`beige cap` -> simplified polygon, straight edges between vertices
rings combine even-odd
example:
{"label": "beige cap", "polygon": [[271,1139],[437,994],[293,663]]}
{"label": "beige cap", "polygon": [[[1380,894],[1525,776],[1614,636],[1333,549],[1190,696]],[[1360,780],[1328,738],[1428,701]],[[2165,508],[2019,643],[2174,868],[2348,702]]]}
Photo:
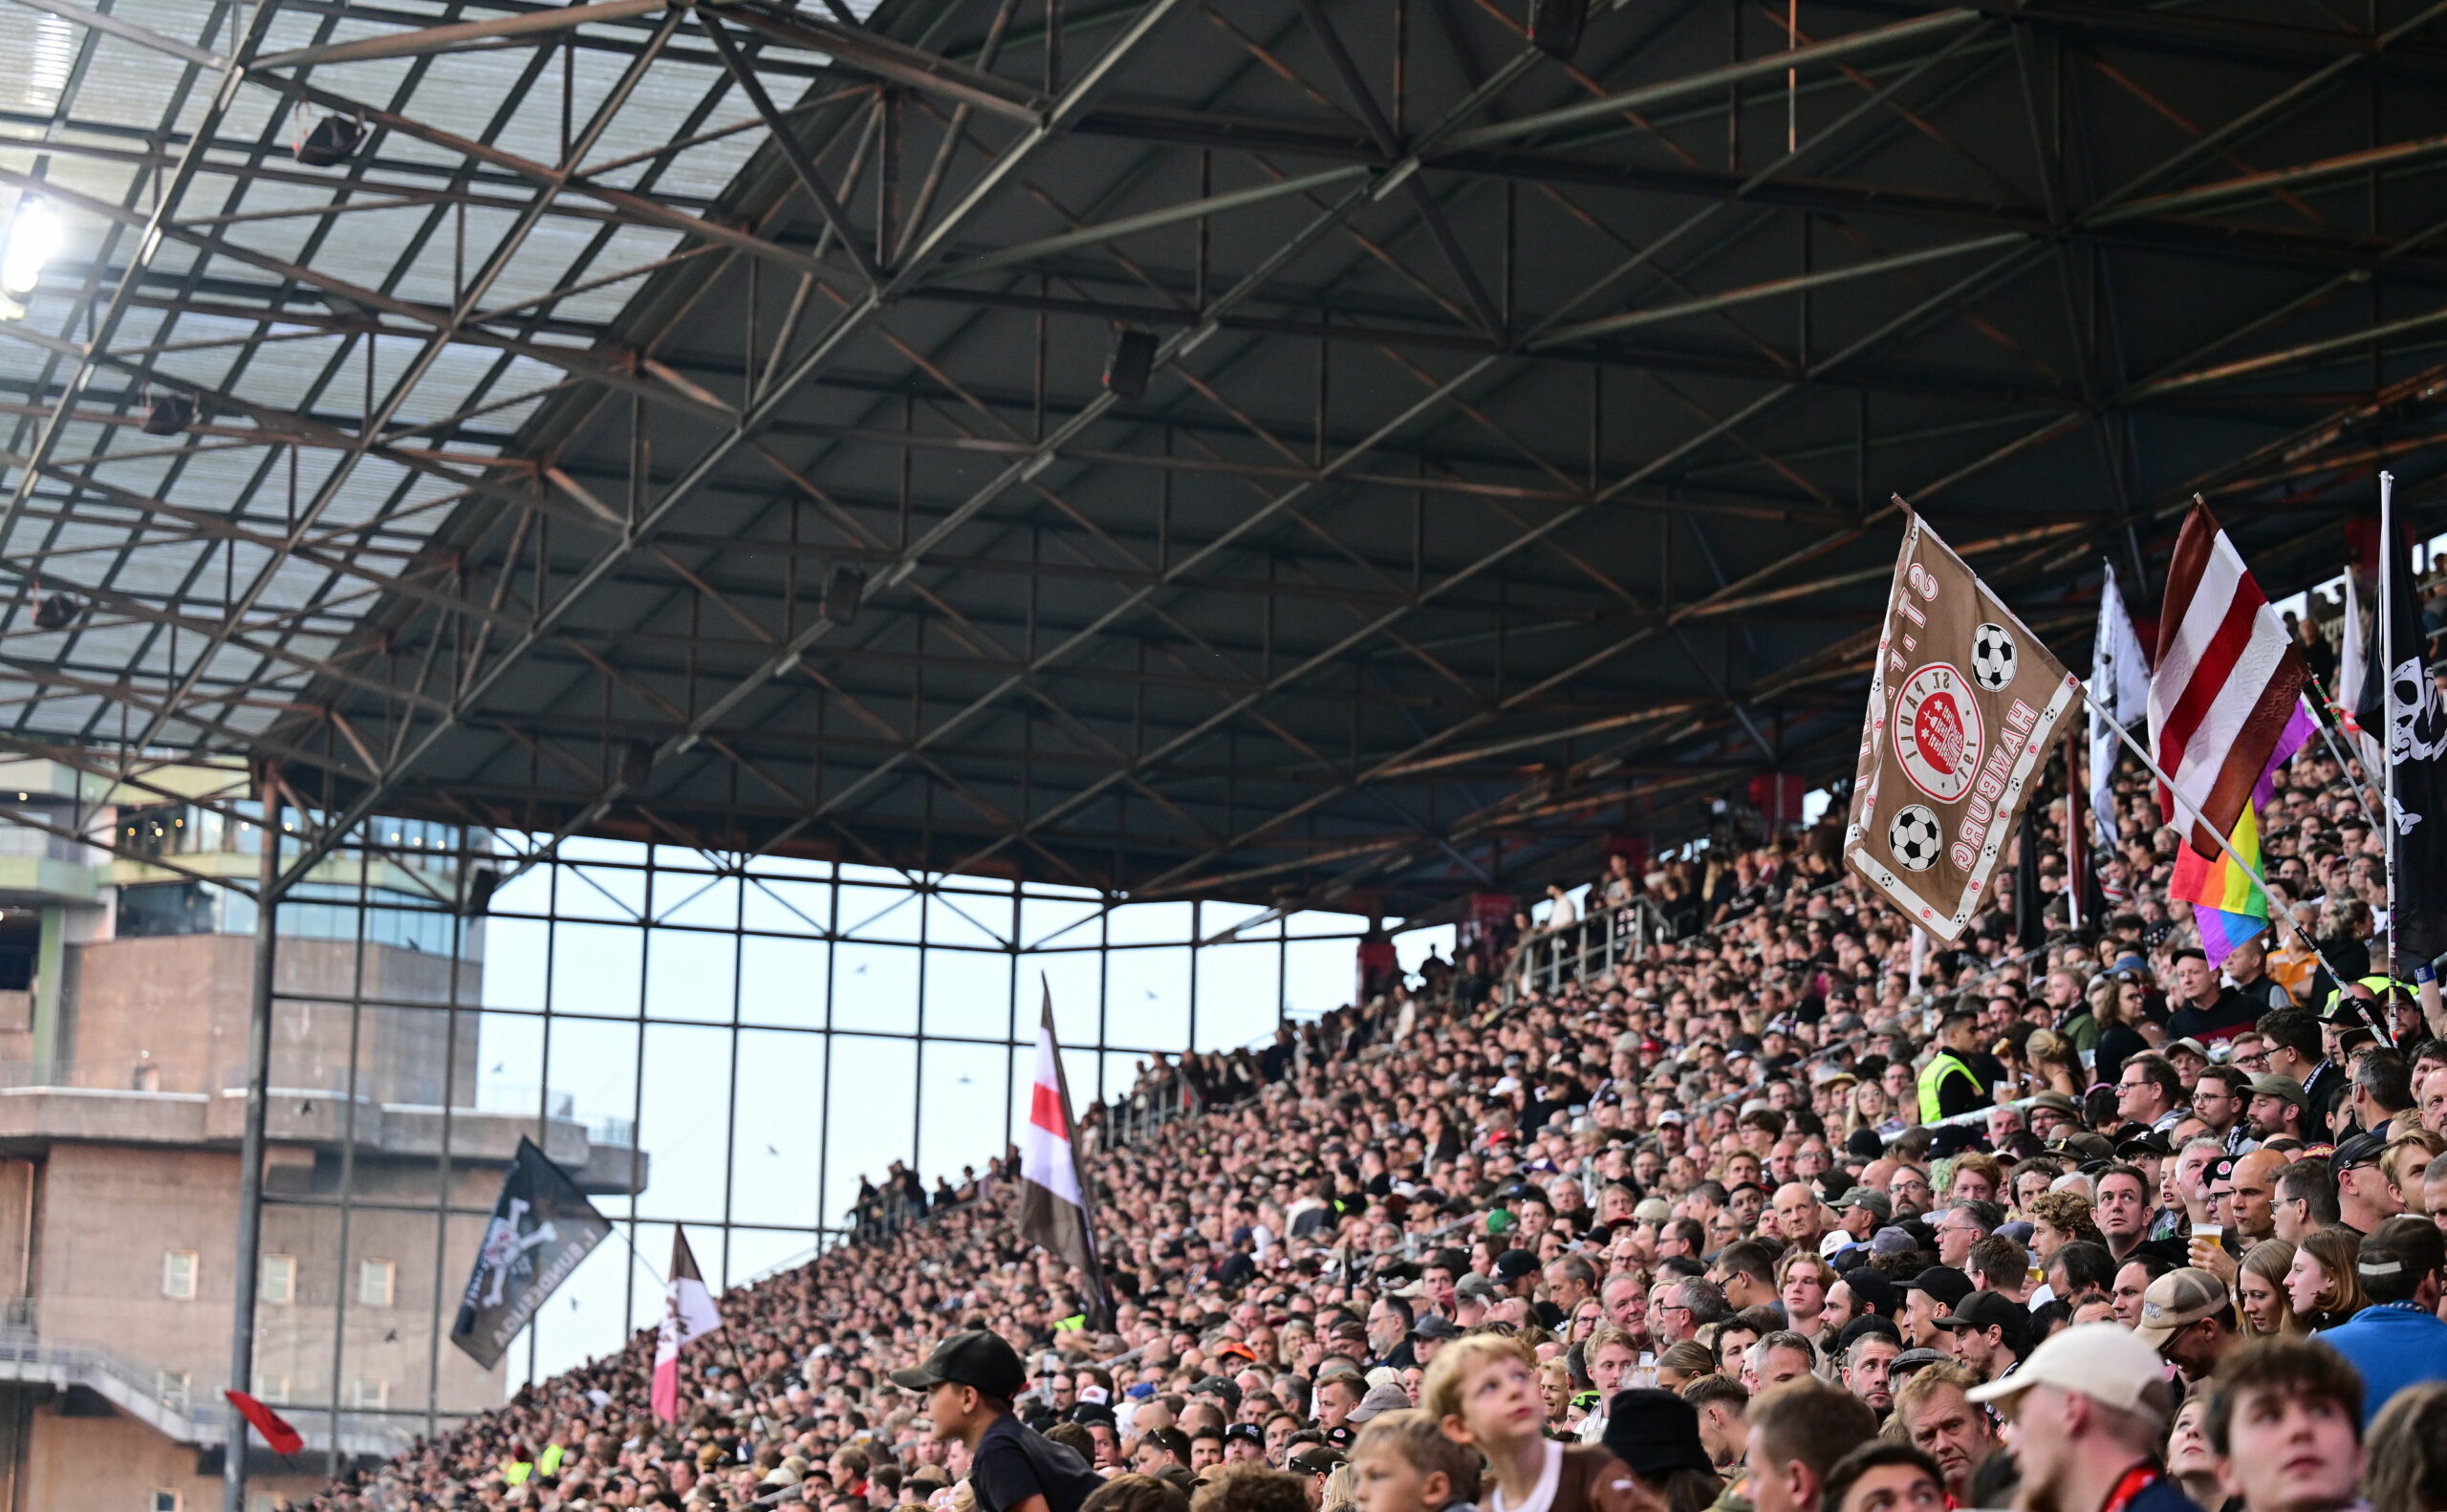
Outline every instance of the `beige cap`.
{"label": "beige cap", "polygon": [[2228,1297],[2224,1285],[2211,1272],[2194,1267],[2181,1267],[2158,1278],[2147,1287],[2133,1334],[2154,1350],[2162,1350],[2173,1335],[2187,1325],[2216,1314],[2227,1305]]}
{"label": "beige cap", "polygon": [[2068,1328],[2044,1342],[2013,1374],[1971,1390],[1966,1395],[1973,1402],[2000,1402],[2030,1387],[2045,1385],[2086,1395],[2107,1406],[2125,1412],[2140,1408],[2155,1388],[2157,1399],[2153,1407],[2163,1407],[2166,1371],[2155,1348],[2119,1325],[2103,1321]]}

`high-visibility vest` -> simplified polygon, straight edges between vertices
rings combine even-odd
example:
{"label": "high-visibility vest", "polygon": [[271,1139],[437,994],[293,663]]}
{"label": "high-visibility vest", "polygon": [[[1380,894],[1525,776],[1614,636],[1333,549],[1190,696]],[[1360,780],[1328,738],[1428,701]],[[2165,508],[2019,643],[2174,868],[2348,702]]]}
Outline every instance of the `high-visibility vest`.
{"label": "high-visibility vest", "polygon": [[498,1467],[506,1483],[509,1486],[514,1487],[522,1484],[529,1479],[534,1468],[532,1461],[515,1460],[505,1460]]}
{"label": "high-visibility vest", "polygon": [[565,1458],[566,1451],[564,1446],[556,1442],[549,1445],[538,1458],[537,1466],[540,1473],[547,1476],[553,1475]]}
{"label": "high-visibility vest", "polygon": [[1963,1061],[1949,1049],[1940,1049],[1920,1071],[1917,1083],[1921,1123],[1933,1123],[1943,1116],[1940,1100],[1940,1087],[1949,1071],[1962,1076],[1972,1084],[1975,1092],[1979,1091],[1979,1080]]}

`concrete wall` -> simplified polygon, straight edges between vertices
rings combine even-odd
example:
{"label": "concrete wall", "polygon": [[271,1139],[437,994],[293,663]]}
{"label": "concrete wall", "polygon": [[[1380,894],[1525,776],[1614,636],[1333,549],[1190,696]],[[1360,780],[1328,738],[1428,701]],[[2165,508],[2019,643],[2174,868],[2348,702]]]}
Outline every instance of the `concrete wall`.
{"label": "concrete wall", "polygon": [[[254,948],[250,938],[202,935],[104,940],[69,947],[62,1056],[101,1086],[140,1086],[139,1068],[155,1067],[162,1090],[214,1091],[243,1083]],[[347,1085],[352,996],[401,1004],[447,1004],[454,979],[449,960],[387,945],[364,946],[361,993],[355,941],[284,939],[276,955],[280,992],[320,1001],[283,1001],[276,1005],[271,1082],[281,1087],[337,1089]],[[463,961],[456,975],[458,1015],[412,1007],[367,1005],[357,1023],[359,1092],[378,1101],[427,1104],[472,1103],[477,1063],[475,1007],[482,996],[481,966]]]}
{"label": "concrete wall", "polygon": [[[23,1512],[98,1512],[101,1508],[146,1512],[157,1490],[179,1492],[182,1512],[217,1512],[223,1493],[217,1457],[203,1474],[194,1449],[170,1443],[143,1425],[122,1416],[74,1415],[61,1398],[32,1408],[23,1477]],[[268,1508],[276,1496],[297,1501],[320,1488],[320,1461],[307,1474],[258,1473],[249,1480],[251,1508]]]}
{"label": "concrete wall", "polygon": [[[227,1384],[234,1273],[237,1157],[228,1152],[59,1144],[45,1164],[36,1264],[41,1332],[45,1340],[94,1342],[143,1369],[187,1371],[192,1395],[203,1400]],[[423,1213],[352,1208],[345,1256],[340,1245],[340,1214],[326,1208],[271,1205],[265,1213],[264,1253],[294,1258],[295,1298],[258,1308],[257,1364],[265,1395],[293,1403],[330,1403],[336,1325],[343,1340],[338,1379],[346,1407],[349,1385],[360,1377],[387,1382],[390,1406],[423,1408],[437,1288],[433,1166],[359,1158],[355,1174],[357,1200],[425,1206]],[[503,1400],[502,1376],[481,1371],[443,1340],[441,1408],[474,1411]],[[483,1218],[451,1218],[441,1251],[440,1295],[452,1302],[482,1236]],[[307,1152],[279,1152],[281,1172],[296,1171],[301,1154],[306,1180],[275,1182],[302,1193],[337,1191],[338,1159]],[[186,1302],[162,1296],[163,1252],[192,1249],[199,1257],[196,1297]],[[497,1167],[455,1172],[452,1206],[488,1210],[501,1176]],[[389,1260],[395,1280],[388,1307],[360,1305],[359,1262]]]}

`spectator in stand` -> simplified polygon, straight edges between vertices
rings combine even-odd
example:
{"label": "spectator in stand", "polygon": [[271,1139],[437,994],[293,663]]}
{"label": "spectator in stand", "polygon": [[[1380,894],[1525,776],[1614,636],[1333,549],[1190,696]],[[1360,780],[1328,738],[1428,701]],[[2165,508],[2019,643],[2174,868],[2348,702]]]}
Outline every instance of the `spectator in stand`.
{"label": "spectator in stand", "polygon": [[2088,1324],[2069,1328],[2042,1345],[2015,1375],[1973,1389],[1968,1394],[1973,1403],[1995,1403],[2015,1424],[2024,1498],[2031,1506],[2073,1508],[2112,1507],[2121,1512],[2186,1512],[2195,1505],[2167,1473],[2157,1455],[2174,1402],[2155,1350],[2130,1331],[2110,1324]]}
{"label": "spectator in stand", "polygon": [[1950,1508],[1938,1468],[1928,1456],[1906,1444],[1874,1440],[1851,1450],[1830,1472],[1823,1501],[1829,1512],[1946,1512]]}
{"label": "spectator in stand", "polygon": [[2224,1284],[2208,1271],[2183,1266],[2155,1280],[2147,1290],[2133,1332],[2155,1350],[2189,1381],[2203,1381],[2241,1338],[2235,1310]]}
{"label": "spectator in stand", "polygon": [[2294,1314],[2313,1333],[2340,1327],[2367,1305],[2356,1264],[2360,1240],[2350,1231],[2337,1226],[2324,1226],[2304,1236],[2285,1279]]}
{"label": "spectator in stand", "polygon": [[1930,1455],[1941,1470],[1948,1497],[1954,1503],[1968,1504],[1972,1476],[2002,1446],[1987,1410],[1971,1402],[1969,1392],[1981,1382],[1959,1365],[1944,1361],[1917,1369],[1895,1393],[1894,1417],[1912,1445]]}
{"label": "spectator in stand", "polygon": [[2332,1125],[2332,1114],[2344,1097],[2346,1078],[2339,1069],[2324,1057],[2318,1019],[2307,1007],[2273,1010],[2258,1021],[2257,1030],[2268,1040],[2269,1072],[2302,1088],[2305,1105],[2303,1125],[2306,1137],[2326,1138]]}
{"label": "spectator in stand", "polygon": [[2447,1385],[2416,1386],[2401,1393],[2373,1419],[2367,1433],[2368,1454],[2364,1488],[2372,1512],[2435,1512],[2447,1505]]}
{"label": "spectator in stand", "polygon": [[1940,1020],[1937,1049],[1921,1071],[1917,1083],[1919,1120],[1927,1124],[1991,1106],[1991,1089],[2000,1071],[1993,1058],[1980,1051],[1979,1016],[1965,1007],[1949,1009]]}
{"label": "spectator in stand", "polygon": [[2300,1246],[2310,1233],[2336,1224],[2340,1220],[2335,1182],[2326,1158],[2305,1157],[2288,1164],[2278,1177],[2273,1207],[2273,1236]]}
{"label": "spectator in stand", "polygon": [[[2165,1026],[2168,1039],[2194,1039],[2204,1044],[2226,1039],[2252,1027],[2260,1016],[2270,1010],[2265,992],[2256,1005],[2243,992],[2222,986],[2218,971],[2196,947],[2176,949],[2173,958],[2173,985],[2168,1001],[2171,1011]],[[2262,959],[2256,944],[2236,952],[2250,951],[2256,977]]]}
{"label": "spectator in stand", "polygon": [[1839,1459],[1876,1433],[1876,1422],[1869,1408],[1854,1396],[1810,1378],[1787,1383],[1754,1399],[1747,1410],[1746,1485],[1755,1512],[1820,1512],[1829,1474]]}
{"label": "spectator in stand", "polygon": [[2447,1379],[2447,1324],[2436,1316],[2447,1262],[2447,1244],[2437,1228],[2421,1217],[2400,1216],[2382,1222],[2361,1245],[2354,1261],[2355,1277],[2369,1304],[2343,1324],[2321,1331],[2320,1340],[2336,1350],[2358,1372],[2365,1389],[2364,1422],[2366,1429],[2395,1394],[2422,1382]]}
{"label": "spectator in stand", "polygon": [[2362,1469],[2362,1383],[2336,1351],[2314,1340],[2257,1340],[2231,1353],[2213,1378],[2205,1425],[2223,1490],[2247,1512],[2339,1512],[2353,1505]]}
{"label": "spectator in stand", "polygon": [[2162,1134],[2171,1131],[2183,1114],[2183,1081],[2168,1059],[2146,1052],[2126,1058],[2119,1072],[2118,1114],[2128,1123],[2137,1123]]}

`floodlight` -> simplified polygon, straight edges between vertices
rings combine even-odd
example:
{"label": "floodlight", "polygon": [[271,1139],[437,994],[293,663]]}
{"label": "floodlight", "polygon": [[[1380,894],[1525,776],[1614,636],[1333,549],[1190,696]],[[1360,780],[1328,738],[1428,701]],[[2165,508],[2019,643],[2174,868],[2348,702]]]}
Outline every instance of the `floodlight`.
{"label": "floodlight", "polygon": [[21,297],[32,293],[37,287],[45,268],[57,251],[64,238],[64,228],[56,212],[39,200],[27,200],[20,206],[9,229],[5,245],[0,245],[0,292]]}

